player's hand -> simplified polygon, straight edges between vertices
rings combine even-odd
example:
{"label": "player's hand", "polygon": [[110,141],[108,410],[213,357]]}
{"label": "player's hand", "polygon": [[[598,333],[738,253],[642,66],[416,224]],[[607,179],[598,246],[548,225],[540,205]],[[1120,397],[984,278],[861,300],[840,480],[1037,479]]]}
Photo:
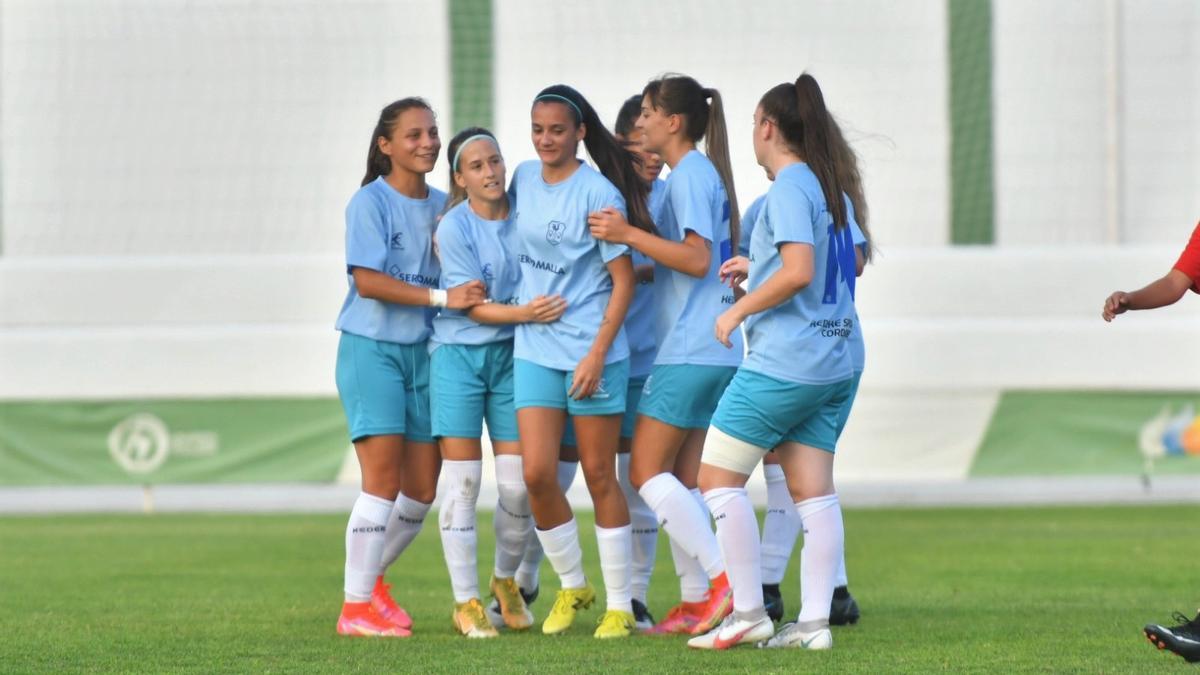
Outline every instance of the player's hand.
{"label": "player's hand", "polygon": [[604,361],[605,353],[590,352],[578,364],[574,370],[571,387],[568,392],[569,396],[576,400],[586,399],[593,395],[598,388],[603,377]]}
{"label": "player's hand", "polygon": [[723,263],[719,269],[719,280],[733,289],[738,286],[748,278],[749,266],[749,259],[743,256],[734,256]]}
{"label": "player's hand", "polygon": [[1106,322],[1111,322],[1115,316],[1124,313],[1129,309],[1128,302],[1128,294],[1122,291],[1118,291],[1111,294],[1105,301],[1102,316]]}
{"label": "player's hand", "polygon": [[482,281],[474,280],[447,290],[447,308],[454,309],[468,309],[486,301],[486,288]]}
{"label": "player's hand", "polygon": [[599,211],[590,214],[587,221],[591,235],[596,239],[619,244],[628,244],[628,236],[632,228],[618,210],[612,207],[607,207]]}
{"label": "player's hand", "polygon": [[564,314],[567,306],[565,299],[558,295],[547,296],[539,295],[523,307],[526,313],[526,323],[548,323],[556,321]]}
{"label": "player's hand", "polygon": [[721,314],[717,319],[715,323],[715,335],[717,340],[727,348],[732,348],[730,337],[733,333],[743,321],[744,317],[735,305]]}

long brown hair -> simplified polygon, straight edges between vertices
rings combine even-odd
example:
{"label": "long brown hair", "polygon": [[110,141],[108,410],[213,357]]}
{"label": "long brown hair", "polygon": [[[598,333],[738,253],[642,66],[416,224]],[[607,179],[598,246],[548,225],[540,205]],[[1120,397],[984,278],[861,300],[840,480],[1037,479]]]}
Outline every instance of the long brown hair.
{"label": "long brown hair", "polygon": [[687,138],[695,144],[704,138],[706,154],[721,178],[729,204],[730,238],[736,248],[740,235],[740,215],[733,178],[727,130],[721,96],[716,89],[703,87],[693,78],[684,75],[670,74],[648,82],[643,91],[643,96],[648,98],[653,106],[670,114],[681,114],[686,121],[684,131]]}
{"label": "long brown hair", "polygon": [[843,166],[839,171],[839,159],[844,163],[845,159],[832,141],[834,124],[827,109],[820,87],[812,76],[804,73],[793,84],[778,84],[763,95],[759,103],[763,114],[775,123],[789,149],[804,160],[818,178],[836,229],[848,226],[848,216],[843,194],[846,190],[843,177],[848,173]]}
{"label": "long brown hair", "polygon": [[380,176],[387,176],[392,169],[391,160],[379,147],[379,138],[389,139],[401,114],[409,109],[420,108],[432,111],[431,107],[424,99],[417,97],[407,97],[389,104],[382,109],[376,125],[372,133],[367,161],[366,172],[359,186],[364,186],[373,181]]}

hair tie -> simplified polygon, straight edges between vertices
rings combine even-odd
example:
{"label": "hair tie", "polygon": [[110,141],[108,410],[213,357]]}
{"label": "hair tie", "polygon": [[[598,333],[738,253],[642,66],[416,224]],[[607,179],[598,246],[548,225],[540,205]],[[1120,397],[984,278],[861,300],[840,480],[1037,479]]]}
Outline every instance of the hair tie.
{"label": "hair tie", "polygon": [[495,142],[495,138],[489,134],[477,134],[469,137],[462,142],[458,147],[454,155],[452,162],[452,170],[458,172],[459,157],[467,145],[476,140],[487,139]]}
{"label": "hair tie", "polygon": [[580,108],[574,101],[564,96],[551,93],[543,94],[535,98],[535,102],[547,100],[554,100],[567,103],[575,112],[577,116],[577,121],[582,122],[584,117]]}

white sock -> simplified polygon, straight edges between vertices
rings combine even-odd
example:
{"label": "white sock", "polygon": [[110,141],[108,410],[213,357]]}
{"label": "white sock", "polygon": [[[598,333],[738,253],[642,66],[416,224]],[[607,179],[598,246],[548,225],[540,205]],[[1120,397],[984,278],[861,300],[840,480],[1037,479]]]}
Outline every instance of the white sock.
{"label": "white sock", "polygon": [[690,491],[672,474],[664,472],[656,475],[645,482],[640,491],[641,496],[657,515],[661,524],[672,540],[677,542],[688,554],[696,559],[704,570],[707,580],[718,576],[725,571],[725,565],[710,520],[704,510],[700,508]]}
{"label": "white sock", "polygon": [[369,602],[377,578],[382,569],[380,564],[385,538],[385,532],[394,502],[361,492],[353,505],[346,531],[346,556],[344,572],[344,586],[345,600],[349,602]]}
{"label": "white sock", "polygon": [[409,498],[401,493],[397,497],[394,508],[391,513],[385,534],[385,542],[381,559],[381,573],[390,567],[409,545],[421,530],[424,520],[432,505],[420,502]]}
{"label": "white sock", "polygon": [[607,609],[632,613],[631,598],[631,572],[632,542],[631,525],[614,528],[595,527],[601,568],[605,586]]}
{"label": "white sock", "polygon": [[733,591],[735,611],[746,613],[759,613],[763,611],[763,602],[759,535],[757,519],[745,488],[717,488],[706,492],[704,496],[716,522],[718,539],[725,561],[729,581]]}
{"label": "white sock", "polygon": [[499,495],[494,521],[496,544],[493,574],[498,578],[514,578],[522,561],[533,524],[526,488],[523,477],[523,463],[520,455],[496,455],[495,460],[496,481]]}
{"label": "white sock", "polygon": [[835,576],[835,588],[848,586],[848,580],[845,561],[844,544],[843,546],[843,554],[840,560],[836,575]]}
{"label": "white sock", "polygon": [[794,505],[803,523],[805,543],[801,553],[801,608],[798,622],[828,621],[837,567],[843,554],[844,534],[842,515],[837,495],[833,494],[805,500]]}
{"label": "white sock", "polygon": [[766,514],[763,525],[761,550],[762,560],[762,578],[764,584],[781,584],[801,528],[800,519],[793,500],[788,489],[785,476],[781,466],[774,464],[765,464],[763,468],[766,479],[768,497]]}
{"label": "white sock", "polygon": [[[524,555],[516,575],[516,580],[520,588],[531,591],[539,587],[540,579],[540,566],[544,556],[544,551],[531,519],[531,525]],[[559,461],[557,469],[557,480],[560,488],[565,494],[573,482],[578,468],[578,462],[571,462]]]}
{"label": "white sock", "polygon": [[560,578],[561,588],[579,589],[587,585],[582,565],[582,551],[580,545],[576,520],[573,518],[567,522],[550,530],[534,529],[552,567]]}
{"label": "white sock", "polygon": [[656,515],[633,487],[629,477],[630,453],[618,454],[618,480],[625,497],[630,515],[632,532],[632,558],[631,581],[632,597],[646,605],[648,586],[655,563],[657,545],[658,523]]}
{"label": "white sock", "polygon": [[[709,579],[704,569],[698,561],[677,544],[672,538],[668,536],[677,575],[680,581],[680,587],[681,601],[690,603],[704,601],[707,595],[709,583]],[[702,511],[706,523],[711,525],[712,519],[706,503],[698,488],[692,488],[689,492]]]}
{"label": "white sock", "polygon": [[444,554],[456,603],[463,603],[479,596],[479,589],[477,565],[477,550],[476,511],[482,474],[482,462],[478,460],[468,461],[442,461],[442,475],[445,479],[446,490],[439,511],[439,525]]}

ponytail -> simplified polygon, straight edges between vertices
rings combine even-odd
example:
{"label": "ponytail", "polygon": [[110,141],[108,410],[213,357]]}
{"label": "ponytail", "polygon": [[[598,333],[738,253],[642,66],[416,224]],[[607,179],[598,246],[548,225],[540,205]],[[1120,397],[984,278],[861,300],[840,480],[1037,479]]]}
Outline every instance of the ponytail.
{"label": "ponytail", "polygon": [[705,139],[706,153],[716,170],[723,184],[729,204],[730,237],[735,246],[740,236],[740,215],[733,178],[732,164],[730,158],[728,136],[721,96],[715,88],[703,88],[694,78],[682,75],[671,74],[652,81],[643,89],[643,96],[648,97],[653,106],[670,114],[679,114],[685,118],[684,134],[693,144]]}
{"label": "ponytail", "polygon": [[557,102],[566,105],[571,110],[577,124],[585,125],[584,145],[601,174],[614,184],[625,200],[629,223],[642,230],[651,232],[655,230],[647,205],[649,188],[635,171],[636,158],[630,151],[621,145],[601,121],[595,110],[579,92],[566,85],[558,84],[545,88],[535,98],[535,102]]}
{"label": "ponytail", "polygon": [[829,131],[831,148],[838,176],[841,186],[851,203],[855,219],[866,240],[864,260],[871,261],[873,257],[874,247],[868,224],[869,216],[863,183],[856,153],[846,140],[832,113],[829,117],[830,126]]}
{"label": "ponytail", "polygon": [[455,175],[458,171],[458,155],[464,143],[475,136],[488,136],[499,147],[493,133],[487,129],[480,127],[469,127],[460,131],[452,138],[447,146],[447,156],[450,160],[449,165],[449,194],[443,212],[447,212],[457,204],[467,199],[467,194],[465,188],[459,186],[455,180]]}
{"label": "ponytail", "polygon": [[408,97],[396,101],[384,107],[381,112],[375,128],[372,133],[367,160],[366,172],[359,186],[364,186],[381,176],[387,176],[391,170],[391,160],[379,147],[379,138],[389,139],[400,114],[412,108],[421,108],[432,111],[431,107],[425,100],[418,97]]}

